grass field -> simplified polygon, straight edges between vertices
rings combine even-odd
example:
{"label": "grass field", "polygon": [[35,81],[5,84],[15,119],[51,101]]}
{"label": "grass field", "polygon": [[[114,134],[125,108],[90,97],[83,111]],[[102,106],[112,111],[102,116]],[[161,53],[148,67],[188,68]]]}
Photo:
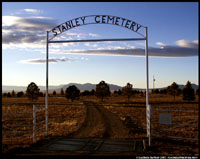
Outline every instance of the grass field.
{"label": "grass field", "polygon": [[[49,97],[49,130],[48,132],[49,136],[67,136],[72,133],[77,131],[82,126],[86,119],[87,110],[85,104],[84,106],[83,101],[90,101],[95,102],[102,106],[117,116],[129,129],[129,136],[124,136],[124,138],[142,138],[146,137],[146,113],[145,96],[136,95],[130,99],[130,102],[127,102],[127,98],[122,96],[114,96],[105,98],[104,102],[100,102],[100,100],[94,96],[82,97],[79,100],[72,103],[64,97]],[[32,114],[33,110],[32,103],[26,98],[6,98],[2,97],[2,136],[3,152],[7,152],[12,149],[18,147],[25,147],[32,144],[33,128],[32,124],[33,120]],[[175,136],[181,136],[193,138],[198,138],[198,113],[173,112],[172,115],[173,116],[172,123],[176,123],[180,126],[172,128],[178,132],[167,131],[161,134],[164,136],[168,135]],[[149,153],[156,155],[169,155],[171,151],[175,155],[181,155],[179,154],[188,155],[193,155],[198,153],[197,142],[188,141],[183,144],[178,144],[179,141],[174,140],[167,143],[155,137],[153,148]],[[167,108],[171,110],[194,110],[198,111],[198,98],[197,96],[195,102],[183,102],[181,96],[174,98],[172,96],[155,94],[150,96],[150,105],[154,108]],[[45,137],[45,111],[37,112],[37,130],[37,142]],[[37,110],[45,108],[45,97],[40,97],[36,104],[35,102]],[[158,122],[159,115],[159,111],[152,111],[153,115],[152,122]],[[156,130],[166,129],[166,125],[162,127],[155,124],[151,126]],[[28,126],[23,126],[19,127],[16,125],[30,125]],[[165,111],[164,113],[170,113]],[[188,131],[190,133],[184,133]]]}
{"label": "grass field", "polygon": [[[32,139],[33,135],[33,107],[31,102],[26,98],[3,98],[2,103],[2,132],[3,130],[2,137],[3,151],[7,151],[13,148],[20,147],[26,147],[33,143]],[[53,98],[49,98],[49,106],[48,111],[49,115],[48,124],[49,128],[48,135],[51,136],[60,136],[67,135],[77,130],[84,121],[85,119],[85,115],[86,111],[84,105],[79,102],[70,103],[64,98],[55,98],[51,97]],[[44,138],[45,134],[45,111],[36,113],[37,141]],[[39,98],[36,104],[36,108],[37,110],[45,108],[44,98]],[[17,125],[29,125],[27,126],[16,127]]]}

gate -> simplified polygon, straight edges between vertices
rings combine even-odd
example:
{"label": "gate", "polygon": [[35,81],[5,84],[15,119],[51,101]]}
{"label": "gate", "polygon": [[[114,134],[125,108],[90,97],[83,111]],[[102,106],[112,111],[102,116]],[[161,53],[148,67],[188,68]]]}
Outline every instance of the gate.
{"label": "gate", "polygon": [[164,104],[152,105],[151,132],[152,139],[153,138],[157,138],[168,139],[186,141],[196,143],[198,142],[198,104],[196,103],[167,103],[169,104],[162,103]]}
{"label": "gate", "polygon": [[[75,42],[73,43],[79,42],[77,43],[84,42],[93,42],[114,41],[128,41],[145,40],[145,46],[146,66],[146,108],[151,109],[149,103],[149,83],[148,62],[148,36],[147,27],[141,25],[131,20],[124,18],[116,16],[106,15],[87,15],[89,16],[84,16],[72,19],[65,22],[61,24],[46,32],[46,84],[46,98],[45,102],[46,110],[45,120],[46,130],[46,136],[48,136],[48,70],[49,50],[49,44],[52,43],[68,43]],[[110,39],[96,39],[76,40],[61,40],[59,41],[51,40],[58,35],[62,34],[64,32],[79,26],[87,25],[89,24],[108,24],[123,27],[139,34],[142,38],[130,38]],[[147,119],[148,124],[147,131],[147,135],[149,138],[149,147],[151,143],[150,124],[150,114]]]}

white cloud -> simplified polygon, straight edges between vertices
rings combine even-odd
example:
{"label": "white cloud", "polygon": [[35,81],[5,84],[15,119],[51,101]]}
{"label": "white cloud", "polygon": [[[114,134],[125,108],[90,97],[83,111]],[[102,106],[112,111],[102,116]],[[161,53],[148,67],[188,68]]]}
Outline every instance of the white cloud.
{"label": "white cloud", "polygon": [[99,35],[97,34],[91,33],[87,34],[92,37],[99,37]]}
{"label": "white cloud", "polygon": [[[41,64],[46,63],[46,59],[27,59],[29,60],[25,60],[19,61],[19,63],[30,64]],[[51,57],[53,58],[49,58],[48,62],[49,60],[49,63],[66,62],[70,62],[72,59],[64,57],[58,58],[57,58]]]}
{"label": "white cloud", "polygon": [[198,40],[194,40],[193,42],[190,42],[186,40],[183,39],[181,40],[176,41],[176,44],[181,47],[190,48],[194,48],[198,47],[197,44],[198,44]]}
{"label": "white cloud", "polygon": [[198,44],[198,40],[195,40],[191,42],[195,43],[193,44]]}
{"label": "white cloud", "polygon": [[114,50],[125,49],[125,47],[119,46],[108,46],[107,49],[110,50]]}
{"label": "white cloud", "polygon": [[98,47],[100,45],[96,44],[94,44],[90,46],[94,47]]}
{"label": "white cloud", "polygon": [[85,46],[90,46],[90,43],[84,43]]}
{"label": "white cloud", "polygon": [[54,27],[57,23],[56,22],[53,18],[37,16],[31,17],[26,17],[8,16],[2,16],[2,44],[5,45],[5,44],[12,45],[16,45],[20,46],[26,44],[35,44],[35,48],[38,45],[44,44],[46,39],[46,30],[47,30]]}
{"label": "white cloud", "polygon": [[[84,57],[73,59],[75,58],[70,58],[64,57],[58,58],[52,57],[48,59],[49,63],[53,63],[64,62],[70,63],[70,62],[79,60],[83,61],[83,60],[87,61],[89,59]],[[19,61],[19,63],[26,64],[44,64],[46,63],[46,59],[29,59],[25,60]]]}
{"label": "white cloud", "polygon": [[90,59],[83,57],[81,57],[81,60],[85,60],[88,61]]}
{"label": "white cloud", "polygon": [[[27,59],[29,60],[25,60],[19,61],[19,63],[28,64],[41,64],[46,63],[46,59]],[[56,60],[52,59],[50,60],[49,58],[49,63],[56,63]]]}
{"label": "white cloud", "polygon": [[136,49],[138,47],[132,46],[127,46],[131,49]]}
{"label": "white cloud", "polygon": [[162,42],[156,42],[156,45],[163,47],[168,46]]}
{"label": "white cloud", "polygon": [[27,12],[28,13],[35,13],[33,14],[41,13],[41,11],[36,9],[24,9],[23,11]]}

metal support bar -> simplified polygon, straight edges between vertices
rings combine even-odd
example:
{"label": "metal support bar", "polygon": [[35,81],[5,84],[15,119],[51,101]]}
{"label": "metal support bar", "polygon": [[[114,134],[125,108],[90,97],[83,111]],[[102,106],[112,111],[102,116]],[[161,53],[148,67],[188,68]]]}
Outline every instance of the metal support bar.
{"label": "metal support bar", "polygon": [[47,32],[46,47],[46,94],[45,109],[46,109],[45,114],[45,118],[46,132],[46,136],[48,136],[48,30]]}
{"label": "metal support bar", "polygon": [[[145,48],[146,62],[146,110],[148,106],[151,111],[151,109],[149,103],[149,73],[148,66],[149,68],[148,63],[148,31],[146,26],[145,29],[145,39],[146,37],[145,42]],[[151,124],[149,123],[150,124],[149,127],[149,134],[148,132],[149,136],[148,134],[149,140],[149,147],[151,144],[151,137],[150,133],[151,135],[150,129],[151,131]],[[151,121],[151,116],[149,120]]]}
{"label": "metal support bar", "polygon": [[146,38],[127,38],[125,39],[98,39],[84,40],[69,40],[65,41],[67,40],[55,41],[48,41],[48,43],[63,43],[78,42],[95,42],[110,41],[126,41],[141,40],[146,40]]}

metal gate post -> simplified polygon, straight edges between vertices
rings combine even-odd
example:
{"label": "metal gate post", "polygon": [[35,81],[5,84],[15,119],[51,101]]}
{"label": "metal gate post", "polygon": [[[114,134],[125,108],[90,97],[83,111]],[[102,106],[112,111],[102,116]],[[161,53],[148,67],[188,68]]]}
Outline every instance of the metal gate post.
{"label": "metal gate post", "polygon": [[45,133],[47,137],[48,135],[48,30],[47,32],[46,47],[46,93],[45,108],[45,118],[46,132]]}
{"label": "metal gate post", "polygon": [[[146,26],[145,29],[145,39],[146,37],[145,44],[145,48],[146,64],[146,110],[147,108],[148,106],[151,111],[151,109],[149,103],[149,72],[148,57],[148,31]],[[149,147],[151,144],[151,131],[150,133],[151,128],[151,124],[150,122],[149,129],[149,133],[147,133],[147,134],[149,138]],[[149,117],[149,123],[151,120],[151,114]]]}

